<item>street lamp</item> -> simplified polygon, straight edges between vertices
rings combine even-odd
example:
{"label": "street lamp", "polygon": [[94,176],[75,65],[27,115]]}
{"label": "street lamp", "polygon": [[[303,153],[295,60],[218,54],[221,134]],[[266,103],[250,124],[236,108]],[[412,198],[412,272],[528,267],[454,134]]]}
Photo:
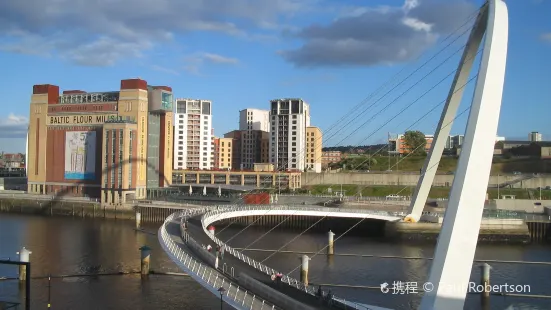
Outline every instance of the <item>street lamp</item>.
{"label": "street lamp", "polygon": [[218,291],[220,294],[220,309],[222,310],[223,308],[223,295],[226,290],[226,289],[223,288],[225,287],[220,287],[218,290]]}

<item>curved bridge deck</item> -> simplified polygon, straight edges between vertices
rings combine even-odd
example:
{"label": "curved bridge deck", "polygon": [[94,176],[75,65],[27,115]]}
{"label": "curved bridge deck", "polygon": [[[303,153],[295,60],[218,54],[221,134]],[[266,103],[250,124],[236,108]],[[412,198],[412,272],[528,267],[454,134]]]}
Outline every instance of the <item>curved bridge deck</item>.
{"label": "curved bridge deck", "polygon": [[[223,243],[207,231],[207,226],[217,221],[228,218],[253,215],[292,215],[368,218],[391,221],[397,221],[403,218],[399,214],[377,211],[353,210],[343,210],[317,207],[311,208],[303,206],[293,207],[268,205],[264,206],[245,207],[237,206],[220,206],[208,208],[198,208],[175,213],[168,217],[159,230],[159,241],[172,260],[195,280],[219,298],[218,288],[222,287],[227,291],[223,296],[224,301],[236,309],[280,309],[273,304],[260,298],[237,284],[249,278],[261,285],[265,285],[268,291],[274,292],[294,304],[293,308],[308,309],[351,309],[374,310],[389,310],[379,307],[366,305],[345,300],[334,296],[331,307],[321,302],[320,298],[315,295],[315,288],[305,285],[299,281],[284,275],[281,283],[277,284],[270,279],[271,275],[278,272],[273,269],[257,262]],[[226,252],[223,259],[216,263],[212,254],[203,249],[207,244],[225,246]],[[248,283],[246,286],[258,292],[278,304],[278,300]],[[187,221],[187,229],[182,232],[181,227],[182,220]]]}
{"label": "curved bridge deck", "polygon": [[[221,240],[207,231],[207,227],[211,224],[221,220],[244,216],[291,215],[316,216],[323,217],[325,216],[332,217],[387,220],[388,221],[398,221],[402,219],[400,214],[382,211],[357,210],[317,207],[260,205],[251,207],[239,206],[219,206],[214,210],[205,213],[201,218],[201,224],[203,231],[203,235],[210,239],[209,241],[226,248],[227,254],[231,254],[234,258],[240,262],[240,268],[251,269],[255,269],[259,279],[268,278],[277,271],[249,257],[229,246],[224,244]],[[287,284],[286,294],[292,294],[293,298],[301,297],[301,301],[305,300],[307,296],[316,303],[317,299],[316,294],[316,289],[311,286],[306,286],[301,282],[286,275],[281,279],[283,283]],[[372,310],[387,310],[389,309],[349,301],[333,296],[333,308]],[[300,291],[300,295],[296,293]]]}
{"label": "curved bridge deck", "polygon": [[218,289],[223,287],[225,291],[222,297],[224,302],[236,309],[253,309],[257,310],[270,309],[280,309],[258,297],[239,286],[229,277],[222,274],[217,270],[200,261],[184,243],[180,235],[180,217],[189,217],[201,213],[200,209],[195,210],[188,210],[170,215],[159,229],[158,238],[163,248],[168,255],[178,266],[192,277],[196,281],[212,293],[218,298],[220,297]]}

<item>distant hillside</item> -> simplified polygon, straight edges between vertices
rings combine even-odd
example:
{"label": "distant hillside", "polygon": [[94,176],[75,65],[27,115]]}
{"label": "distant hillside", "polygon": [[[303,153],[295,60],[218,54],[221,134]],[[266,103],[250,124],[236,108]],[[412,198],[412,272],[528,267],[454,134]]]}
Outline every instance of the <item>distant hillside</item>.
{"label": "distant hillside", "polygon": [[[332,168],[342,168],[345,170],[360,170],[383,171],[390,169],[396,171],[420,171],[426,158],[425,156],[394,157],[390,157],[383,155],[371,157],[363,155],[348,157],[339,163],[331,164]],[[492,167],[492,174],[520,172],[525,173],[551,173],[551,159],[546,159],[522,157],[515,157],[507,159],[504,158],[494,157]],[[453,156],[443,156],[440,161],[438,167],[438,172],[449,173],[455,171],[458,159]]]}

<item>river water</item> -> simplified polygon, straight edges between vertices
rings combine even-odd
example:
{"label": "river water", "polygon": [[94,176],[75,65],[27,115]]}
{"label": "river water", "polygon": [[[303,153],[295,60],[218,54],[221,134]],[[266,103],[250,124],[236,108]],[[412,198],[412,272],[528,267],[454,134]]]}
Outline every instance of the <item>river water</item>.
{"label": "river water", "polygon": [[[132,222],[126,221],[79,219],[60,217],[43,217],[0,213],[0,259],[17,258],[16,253],[22,245],[31,250],[32,276],[104,272],[139,271],[139,247],[146,244],[152,248],[152,271],[180,272],[163,252],[155,235],[134,231]],[[151,275],[148,280],[142,280],[138,274],[124,275],[67,278],[61,279],[54,278],[51,282],[51,296],[52,309],[219,309],[219,300],[186,276]],[[383,281],[391,284],[395,281],[417,282],[420,292],[430,267],[430,261],[422,260],[386,259],[336,255],[331,259],[321,254],[311,258],[309,270],[310,282],[370,286],[379,286]],[[335,242],[335,253],[340,254],[353,253],[418,257],[432,257],[435,244],[389,243],[381,240],[355,236],[346,236]],[[551,266],[507,264],[493,263],[492,284],[512,284],[529,285],[531,294],[551,294],[550,278]],[[411,289],[408,294],[384,294],[374,289],[347,288],[333,287],[332,291],[338,296],[359,302],[397,309],[416,309],[422,296]],[[242,228],[230,227],[221,232],[222,240],[240,234],[229,243],[234,246],[261,249],[277,249],[295,237],[298,233],[277,229],[258,239],[268,230],[261,228],[251,227],[240,233]],[[523,260],[528,261],[551,261],[551,247],[547,245],[480,245],[476,254],[477,259]],[[489,309],[551,309],[551,299],[538,299],[492,296]],[[283,250],[317,252],[325,246],[326,234],[313,233],[301,235]],[[37,279],[32,281],[31,288],[32,309],[45,309],[48,301],[48,280]],[[300,265],[299,254],[277,253],[266,261],[268,265],[285,272],[289,272]],[[0,301],[23,301],[24,295],[19,291],[17,280],[0,281]],[[0,277],[17,277],[17,266],[0,265]],[[465,309],[481,309],[478,295],[468,295]],[[262,261],[270,252],[246,252],[252,257]],[[472,281],[478,281],[480,274],[476,266],[471,275]],[[156,232],[158,225],[144,226],[147,231]],[[298,267],[292,274],[298,279]]]}

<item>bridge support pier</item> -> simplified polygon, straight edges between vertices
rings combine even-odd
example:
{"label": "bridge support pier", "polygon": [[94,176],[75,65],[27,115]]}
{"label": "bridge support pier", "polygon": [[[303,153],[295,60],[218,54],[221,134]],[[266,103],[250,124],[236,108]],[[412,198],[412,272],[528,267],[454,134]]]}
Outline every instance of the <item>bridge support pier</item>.
{"label": "bridge support pier", "polygon": [[146,245],[143,246],[138,249],[141,251],[141,275],[142,277],[146,277],[149,275],[150,271],[150,264],[151,248],[150,248]]}
{"label": "bridge support pier", "polygon": [[308,276],[309,262],[310,258],[306,255],[303,255],[301,259],[302,259],[302,262],[300,276],[300,281],[306,285],[304,286],[308,286]]}
{"label": "bridge support pier", "polygon": [[[30,254],[32,254],[33,253],[24,247],[22,247],[20,251],[15,254],[19,254],[19,261],[22,262],[29,262],[30,260]],[[19,281],[26,281],[27,269],[26,265],[19,265]]]}
{"label": "bridge support pier", "polygon": [[329,255],[333,255],[334,253],[334,236],[335,234],[330,230],[328,233],[328,241],[327,254]]}
{"label": "bridge support pier", "polygon": [[135,221],[136,229],[140,229],[141,225],[141,214],[140,212],[136,212],[135,219]]}
{"label": "bridge support pier", "polygon": [[491,267],[489,264],[485,263],[484,264],[480,266],[481,270],[481,283],[480,283],[483,287],[484,289],[482,293],[482,298],[489,298],[491,289],[490,288],[490,273]]}

